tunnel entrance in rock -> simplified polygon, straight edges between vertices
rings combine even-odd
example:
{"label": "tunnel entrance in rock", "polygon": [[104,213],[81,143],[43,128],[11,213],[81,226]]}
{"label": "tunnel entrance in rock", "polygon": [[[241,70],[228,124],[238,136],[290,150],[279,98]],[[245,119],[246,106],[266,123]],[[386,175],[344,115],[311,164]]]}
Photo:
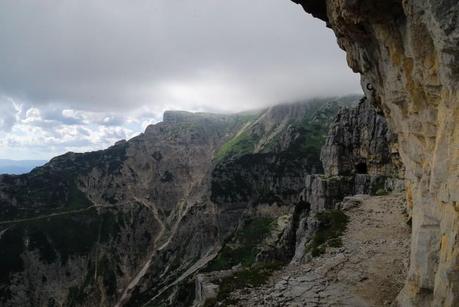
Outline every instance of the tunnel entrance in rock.
{"label": "tunnel entrance in rock", "polygon": [[368,168],[366,163],[364,162],[362,162],[355,165],[355,170],[356,174],[368,174]]}

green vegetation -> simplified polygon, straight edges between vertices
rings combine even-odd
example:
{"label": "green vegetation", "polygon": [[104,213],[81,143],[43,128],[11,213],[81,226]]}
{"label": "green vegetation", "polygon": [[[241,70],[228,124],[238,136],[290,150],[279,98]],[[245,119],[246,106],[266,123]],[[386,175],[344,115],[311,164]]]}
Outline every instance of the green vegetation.
{"label": "green vegetation", "polygon": [[371,195],[380,196],[388,195],[389,193],[389,191],[387,191],[385,185],[387,179],[388,178],[384,176],[380,176],[376,178],[376,179],[371,185],[371,189],[370,193]]}
{"label": "green vegetation", "polygon": [[259,140],[258,136],[247,133],[249,132],[244,131],[232,139],[227,142],[219,149],[215,155],[215,160],[220,161],[226,158],[252,153],[256,145]]}
{"label": "green vegetation", "polygon": [[277,261],[269,262],[256,262],[256,257],[259,251],[259,246],[267,236],[271,233],[273,220],[270,218],[255,218],[245,222],[236,232],[231,239],[224,246],[217,257],[209,264],[205,271],[215,271],[229,269],[236,265],[241,264],[244,269],[228,277],[224,278],[220,284],[218,296],[216,300],[210,300],[206,302],[205,306],[223,306],[236,303],[229,299],[229,295],[235,290],[250,287],[256,287],[266,283],[274,271],[279,269],[283,264]]}
{"label": "green vegetation", "polygon": [[338,247],[342,246],[341,236],[344,232],[346,228],[348,221],[348,217],[340,210],[328,210],[321,212],[317,213],[317,217],[319,224],[319,226],[312,239],[307,243],[306,247],[307,251],[310,251],[312,256],[315,257],[319,256],[325,252],[327,247]]}
{"label": "green vegetation", "polygon": [[[358,99],[354,96],[349,96],[337,100],[333,100],[329,98],[312,100],[308,102],[303,102],[306,104],[303,118],[299,120],[293,120],[288,126],[294,129],[292,135],[298,135],[284,154],[288,158],[297,160],[305,157],[309,160],[308,163],[317,172],[321,172],[322,168],[320,160],[320,151],[326,139],[330,124],[342,106],[352,106]],[[227,142],[218,150],[214,158],[218,162],[228,158],[239,157],[253,152],[257,144],[260,142],[261,136],[257,135],[250,126]],[[262,152],[267,153],[274,152],[278,146],[280,139],[282,139],[283,131],[275,135],[268,143],[263,146]],[[245,121],[249,122],[254,120],[257,115],[252,115],[240,119],[241,123]]]}
{"label": "green vegetation", "polygon": [[224,278],[221,283],[216,301],[210,301],[206,302],[206,306],[215,306],[217,301],[221,304],[218,306],[223,306],[238,303],[234,301],[229,299],[231,293],[238,289],[242,289],[248,287],[257,287],[266,283],[274,271],[278,270],[282,267],[282,263],[278,262],[271,262],[265,263],[258,263],[249,268],[246,268],[236,273],[231,276]]}
{"label": "green vegetation", "polygon": [[378,189],[375,193],[376,196],[384,196],[389,194],[389,192],[384,189]]}
{"label": "green vegetation", "polygon": [[54,248],[60,255],[62,263],[66,263],[70,256],[75,255],[85,255],[89,253],[98,240],[99,234],[99,226],[104,220],[104,215],[97,215],[95,208],[87,212],[66,216],[61,216],[49,219],[32,222],[24,226],[37,234],[41,232],[42,236],[35,237],[44,239],[34,242],[35,247],[39,249],[41,257],[46,257],[44,260],[49,263],[55,260],[48,257],[54,255],[50,248]]}
{"label": "green vegetation", "polygon": [[329,129],[329,125],[338,111],[339,107],[337,104],[331,104],[326,106],[312,105],[309,112],[306,113],[301,121],[293,124],[293,126],[300,135],[296,143],[292,146],[291,150],[293,154],[297,154],[300,156],[306,156],[310,161],[310,162],[321,166],[320,157],[320,151],[325,142]]}
{"label": "green vegetation", "polygon": [[[215,160],[218,161],[235,156],[239,156],[244,154],[251,153],[254,149],[260,137],[254,135],[250,135],[246,130],[238,134],[221,146],[215,155]],[[259,117],[259,113],[254,113],[249,112],[245,113],[241,113],[231,117],[231,123],[226,125],[233,130],[235,126],[241,129],[245,125],[250,123],[254,121]]]}
{"label": "green vegetation", "polygon": [[[28,250],[36,250],[39,252],[40,260],[49,264],[56,262],[58,257],[64,265],[72,255],[85,255],[89,254],[97,242],[107,242],[113,237],[117,235],[120,229],[118,218],[118,214],[106,212],[99,215],[95,209],[91,209],[87,211],[68,215],[56,216],[45,219],[20,223],[7,230],[0,240],[0,273],[4,269],[10,268],[16,272],[22,270],[20,254],[24,251],[24,238],[28,237]],[[7,272],[3,272],[2,276],[8,276]],[[15,239],[14,241],[9,239],[12,235]]]}
{"label": "green vegetation", "polygon": [[111,147],[105,150],[86,153],[82,154],[70,153],[54,158],[44,166],[36,168],[28,174],[16,176],[6,176],[2,179],[5,185],[2,189],[2,192],[15,199],[17,203],[14,207],[4,200],[0,205],[5,208],[0,213],[0,220],[7,220],[29,218],[54,213],[63,212],[70,209],[80,209],[90,207],[92,204],[85,194],[79,189],[78,178],[87,174],[96,167],[104,175],[116,175],[120,170],[126,157],[127,144],[120,144]]}
{"label": "green vegetation", "polygon": [[257,255],[259,251],[258,246],[271,232],[273,219],[267,218],[256,218],[246,222],[235,234],[231,240],[225,244],[216,258],[209,263],[205,271],[215,271],[229,269],[239,264],[245,267],[249,267],[255,263]]}

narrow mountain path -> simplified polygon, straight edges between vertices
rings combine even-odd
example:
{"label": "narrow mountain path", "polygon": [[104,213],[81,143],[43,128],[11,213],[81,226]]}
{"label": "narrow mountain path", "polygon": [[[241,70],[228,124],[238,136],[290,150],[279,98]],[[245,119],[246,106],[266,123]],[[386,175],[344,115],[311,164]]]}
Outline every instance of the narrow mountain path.
{"label": "narrow mountain path", "polygon": [[46,219],[61,216],[75,214],[85,212],[95,208],[112,208],[119,207],[119,205],[93,205],[88,207],[80,209],[71,210],[53,213],[45,215],[35,216],[35,217],[19,219],[0,221],[0,225],[13,224],[21,223],[24,222],[28,222]]}
{"label": "narrow mountain path", "polygon": [[343,246],[339,248],[329,248],[326,253],[304,264],[292,264],[274,274],[269,283],[259,288],[239,290],[230,296],[238,302],[236,306],[350,306],[354,307],[365,306],[387,306],[391,304],[402,287],[408,266],[410,229],[406,222],[408,217],[404,214],[404,196],[399,194],[378,197],[362,196],[356,196],[350,206],[345,210],[350,219],[347,229],[342,237]]}

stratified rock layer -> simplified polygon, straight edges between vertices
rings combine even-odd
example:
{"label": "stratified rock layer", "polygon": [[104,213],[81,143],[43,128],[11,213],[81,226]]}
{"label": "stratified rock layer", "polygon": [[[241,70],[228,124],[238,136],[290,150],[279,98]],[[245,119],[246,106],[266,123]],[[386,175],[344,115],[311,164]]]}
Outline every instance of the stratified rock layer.
{"label": "stratified rock layer", "polygon": [[359,0],[294,0],[315,16],[323,19],[335,31],[340,47],[346,51],[348,63],[352,69],[362,74],[362,86],[371,100],[382,109],[399,139],[401,157],[406,169],[408,207],[412,209],[413,227],[410,269],[405,287],[399,296],[399,304],[406,306],[459,306],[459,147],[459,3],[455,0],[399,0],[381,1]]}

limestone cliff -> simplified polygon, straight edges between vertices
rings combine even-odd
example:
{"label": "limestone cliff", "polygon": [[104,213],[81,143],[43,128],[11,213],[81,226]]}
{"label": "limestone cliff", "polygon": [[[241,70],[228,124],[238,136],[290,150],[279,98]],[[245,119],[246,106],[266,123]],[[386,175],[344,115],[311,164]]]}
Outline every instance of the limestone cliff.
{"label": "limestone cliff", "polygon": [[398,151],[397,138],[388,127],[386,120],[382,115],[378,114],[376,110],[371,104],[368,99],[364,98],[356,108],[350,109],[345,109],[338,114],[334,122],[330,128],[329,136],[321,152],[321,159],[323,163],[326,174],[331,176],[361,174],[367,174],[375,176],[382,176],[403,178],[404,172]]}
{"label": "limestone cliff", "polygon": [[455,0],[399,0],[381,1],[359,0],[293,0],[302,5],[306,11],[323,20],[335,31],[339,46],[347,52],[347,59],[351,68],[362,75],[362,86],[369,98],[383,111],[399,140],[401,158],[406,169],[408,206],[412,211],[413,227],[410,269],[405,287],[399,296],[399,303],[404,306],[459,306],[459,244],[457,239],[459,235],[458,195],[459,177],[459,25],[459,3]]}

